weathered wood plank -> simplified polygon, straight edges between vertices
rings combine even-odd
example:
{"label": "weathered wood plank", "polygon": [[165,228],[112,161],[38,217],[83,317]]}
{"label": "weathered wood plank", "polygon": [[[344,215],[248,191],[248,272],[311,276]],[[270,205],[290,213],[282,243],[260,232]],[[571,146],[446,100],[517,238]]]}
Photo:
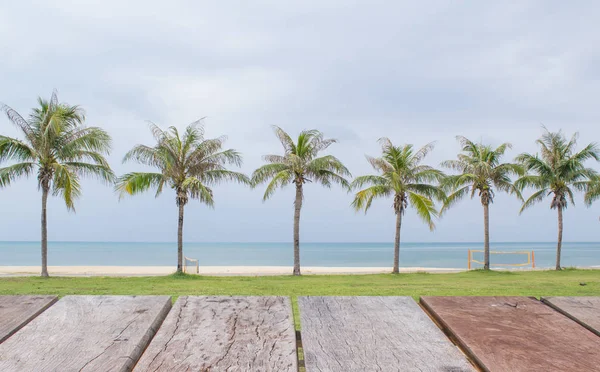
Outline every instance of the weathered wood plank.
{"label": "weathered wood plank", "polygon": [[0,371],[65,371],[130,371],[171,308],[171,300],[169,296],[66,296],[36,318],[7,340],[0,345]]}
{"label": "weathered wood plank", "polygon": [[410,297],[298,297],[301,320],[301,334],[306,368],[307,372],[317,371],[472,371],[473,368],[462,353],[454,346],[431,320]]}
{"label": "weathered wood plank", "polygon": [[585,327],[600,337],[600,297],[589,297],[552,297],[542,298],[543,302]]}
{"label": "weathered wood plank", "polygon": [[135,371],[263,371],[298,371],[297,362],[296,341],[291,304],[288,297],[249,297],[191,296],[179,297],[172,310],[136,366]]}
{"label": "weathered wood plank", "polygon": [[533,298],[523,297],[421,297],[421,304],[456,341],[471,358],[476,361],[483,370],[490,371],[600,371],[600,339],[573,321]]}
{"label": "weathered wood plank", "polygon": [[58,296],[0,296],[0,344],[45,310],[58,300]]}

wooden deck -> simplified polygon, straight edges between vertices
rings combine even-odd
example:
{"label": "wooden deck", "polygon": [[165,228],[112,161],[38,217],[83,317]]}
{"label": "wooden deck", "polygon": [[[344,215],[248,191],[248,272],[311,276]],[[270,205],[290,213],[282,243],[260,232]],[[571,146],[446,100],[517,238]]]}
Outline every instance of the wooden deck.
{"label": "wooden deck", "polygon": [[134,371],[298,371],[297,363],[296,340],[290,299],[285,297],[222,297],[214,296],[188,297],[184,296],[179,298],[157,334],[150,344],[137,365]]}
{"label": "wooden deck", "polygon": [[0,296],[0,343],[4,342],[9,337],[41,313],[58,300],[58,296]]}
{"label": "wooden deck", "polygon": [[[136,371],[172,372],[185,371],[298,371],[298,349],[290,299],[286,297],[181,296],[172,308],[170,296],[67,296],[58,301],[56,296],[0,296],[0,372],[31,371]],[[305,371],[437,371],[454,372],[475,370],[469,359],[482,371],[600,371],[600,297],[547,297],[541,301],[527,297],[422,297],[420,307],[409,297],[298,297]]]}
{"label": "wooden deck", "polygon": [[585,327],[600,337],[600,297],[548,297],[542,299],[543,302]]}
{"label": "wooden deck", "polygon": [[171,308],[171,297],[164,296],[66,296],[45,311],[0,345],[0,371],[34,371],[38,372],[51,371],[130,371]]}
{"label": "wooden deck", "polygon": [[410,297],[299,297],[302,333],[302,342],[307,372],[316,371],[471,371],[474,369],[466,359]]}
{"label": "wooden deck", "polygon": [[573,321],[533,298],[521,297],[421,297],[421,303],[447,332],[460,344],[464,351],[485,371],[600,371],[600,338]]}

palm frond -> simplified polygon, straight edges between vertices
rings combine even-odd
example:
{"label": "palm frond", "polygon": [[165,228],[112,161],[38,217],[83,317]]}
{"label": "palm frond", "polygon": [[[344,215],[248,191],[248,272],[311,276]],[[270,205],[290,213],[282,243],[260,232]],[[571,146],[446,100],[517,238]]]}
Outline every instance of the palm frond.
{"label": "palm frond", "polygon": [[109,134],[101,128],[95,127],[88,127],[84,128],[77,128],[61,135],[57,140],[59,142],[57,150],[57,158],[69,160],[74,158],[70,155],[74,152],[84,151],[95,152],[101,154],[109,154],[110,152],[112,140]]}
{"label": "palm frond", "polygon": [[288,185],[292,182],[294,177],[292,172],[287,168],[278,172],[271,176],[271,180],[268,185],[263,196],[263,202],[269,199],[273,195],[277,188],[283,188]]}
{"label": "palm frond", "polygon": [[548,193],[548,189],[542,189],[537,191],[532,195],[523,203],[522,207],[519,212],[519,214],[523,213],[524,210],[536,204],[537,203],[542,201],[544,197],[546,197]]}
{"label": "palm frond", "polygon": [[216,185],[223,182],[229,181],[236,182],[240,184],[250,185],[251,182],[249,177],[245,174],[224,169],[220,169],[218,170],[211,170],[205,171],[202,175],[202,180],[208,184],[212,185]]}
{"label": "palm frond", "polygon": [[428,184],[424,183],[420,184],[418,183],[415,183],[407,185],[406,189],[411,192],[420,194],[432,200],[437,200],[444,203],[447,199],[447,195],[442,189],[442,188],[436,185]]}
{"label": "palm frond", "polygon": [[93,164],[82,162],[67,162],[63,163],[69,170],[78,175],[89,177],[94,177],[105,182],[107,184],[113,184],[115,180],[115,175],[111,169],[105,164],[107,164],[105,160],[102,160],[102,164]]}
{"label": "palm frond", "polygon": [[364,210],[365,214],[368,211],[372,204],[372,201],[377,198],[388,197],[392,196],[394,192],[392,188],[386,185],[375,185],[359,191],[355,195],[355,197],[352,203],[352,207],[357,211]]}
{"label": "palm frond", "polygon": [[24,176],[26,177],[30,175],[34,170],[37,164],[32,162],[25,162],[11,165],[0,169],[0,188],[8,186],[19,178]]}
{"label": "palm frond", "polygon": [[267,164],[260,167],[254,171],[251,177],[251,184],[255,187],[265,182],[269,179],[274,177],[281,172],[286,171],[291,171],[290,167],[286,164],[273,163],[275,164]]}
{"label": "palm frond", "polygon": [[196,199],[212,208],[214,207],[214,203],[213,192],[210,188],[203,184],[202,181],[195,177],[188,177],[182,182],[181,187],[189,194],[192,199]]}
{"label": "palm frond", "polygon": [[375,175],[364,175],[366,176],[362,176],[355,178],[351,184],[351,188],[353,189],[357,189],[365,186],[366,185],[388,185],[389,181],[385,178],[381,176]]}
{"label": "palm frond", "polygon": [[600,177],[596,177],[586,183],[585,190],[584,201],[586,205],[591,206],[596,200],[600,199]]}
{"label": "palm frond", "polygon": [[277,126],[273,126],[273,129],[276,136],[279,140],[284,148],[284,152],[287,154],[290,153],[295,152],[296,146],[290,136],[281,128]]}
{"label": "palm frond", "polygon": [[141,164],[161,168],[165,168],[167,161],[165,158],[165,151],[161,152],[160,149],[154,148],[144,145],[135,145],[131,150],[127,152],[123,159],[123,163],[131,161],[135,161]]}
{"label": "palm frond", "polygon": [[53,166],[54,174],[53,183],[53,196],[61,196],[65,203],[67,209],[75,211],[74,202],[81,194],[81,188],[78,175],[72,168],[66,165],[55,163]]}
{"label": "palm frond", "polygon": [[[121,198],[126,195],[135,195],[144,192],[153,187],[157,188],[160,190],[165,182],[165,177],[160,173],[131,172],[124,175],[118,178],[115,185],[115,191],[119,192],[119,197]],[[158,191],[157,196],[160,194]]]}
{"label": "palm frond", "polygon": [[429,226],[430,230],[435,230],[434,218],[437,218],[439,214],[432,200],[425,196],[415,192],[409,191],[408,196],[410,202],[419,217]]}
{"label": "palm frond", "polygon": [[444,214],[448,209],[454,205],[459,201],[468,195],[471,189],[472,188],[468,185],[457,189],[449,195],[447,197],[444,203],[440,212],[440,214]]}
{"label": "palm frond", "polygon": [[15,110],[11,108],[11,107],[0,102],[0,111],[3,111],[7,116],[10,121],[21,130],[31,145],[35,146],[37,138],[35,133],[28,122]]}
{"label": "palm frond", "polygon": [[35,149],[20,140],[4,136],[0,136],[0,163],[10,160],[17,161],[32,161],[36,159],[37,155]]}

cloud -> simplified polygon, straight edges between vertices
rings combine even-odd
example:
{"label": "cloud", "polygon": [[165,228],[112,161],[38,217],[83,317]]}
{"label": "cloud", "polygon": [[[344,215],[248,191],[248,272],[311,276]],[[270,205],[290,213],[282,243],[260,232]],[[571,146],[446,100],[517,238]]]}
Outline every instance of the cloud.
{"label": "cloud", "polygon": [[[242,170],[248,173],[261,164],[261,155],[282,151],[269,126],[280,125],[293,134],[314,127],[341,141],[329,149],[346,163],[355,176],[371,171],[363,154],[378,155],[377,138],[387,136],[395,142],[421,145],[436,140],[436,149],[428,160],[434,165],[457,154],[458,147],[454,137],[458,134],[494,144],[509,141],[515,145],[507,160],[523,151],[535,152],[534,139],[541,134],[540,125],[581,133],[581,142],[600,140],[600,113],[597,109],[599,62],[597,23],[600,5],[566,3],[558,1],[507,1],[499,3],[436,1],[421,3],[406,1],[227,1],[216,2],[90,1],[62,1],[46,2],[6,2],[0,5],[0,99],[26,115],[38,95],[47,96],[56,87],[62,99],[85,107],[90,125],[103,125],[114,136],[114,150],[110,160],[118,173],[137,169],[133,164],[120,165],[121,156],[135,143],[151,143],[145,120],[181,127],[205,115],[209,136],[229,135],[228,145],[241,151],[246,158]],[[173,240],[175,224],[173,198],[167,194],[156,201],[151,194],[118,202],[112,190],[87,180],[77,215],[68,214],[55,198],[51,205],[51,238],[57,240]],[[214,211],[195,204],[189,207],[186,232],[187,240],[286,241],[290,239],[293,191],[285,190],[263,205],[261,190],[248,190],[234,184],[216,189],[217,207]],[[379,201],[367,216],[354,213],[349,206],[351,196],[338,189],[329,190],[309,185],[303,212],[302,239],[313,241],[383,241],[393,239],[393,220],[388,201]],[[492,209],[492,240],[554,240],[555,216],[544,204],[519,217],[517,200],[499,195]],[[481,241],[481,209],[477,201],[464,201],[439,223],[434,235],[411,213],[407,216],[404,240]],[[33,179],[0,191],[0,204],[15,210],[14,214],[0,216],[4,232],[0,239],[32,240],[38,237],[39,200]],[[594,210],[581,207],[568,210],[566,240],[598,240]],[[5,119],[0,119],[0,133],[18,134]]]}

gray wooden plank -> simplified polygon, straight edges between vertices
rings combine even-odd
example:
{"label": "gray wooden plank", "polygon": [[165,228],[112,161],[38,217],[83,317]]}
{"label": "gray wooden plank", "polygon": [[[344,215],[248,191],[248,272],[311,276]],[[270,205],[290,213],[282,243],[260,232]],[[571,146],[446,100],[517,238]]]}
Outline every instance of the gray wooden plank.
{"label": "gray wooden plank", "polygon": [[301,321],[301,335],[306,371],[472,371],[473,367],[461,353],[410,297],[298,297]]}
{"label": "gray wooden plank", "polygon": [[0,343],[3,342],[58,300],[58,296],[38,296],[34,295],[28,296],[0,296]]}
{"label": "gray wooden plank", "polygon": [[135,371],[274,371],[298,371],[297,363],[296,340],[291,303],[288,297],[254,297],[188,296],[179,298],[168,316],[136,366]]}
{"label": "gray wooden plank", "polygon": [[29,323],[18,332],[0,345],[0,371],[59,371],[63,372],[76,371],[130,371],[164,319],[171,307],[171,298],[167,296],[66,296]]}
{"label": "gray wooden plank", "polygon": [[587,297],[543,297],[542,301],[546,304],[582,325],[600,337],[600,297],[595,297],[589,296]]}

